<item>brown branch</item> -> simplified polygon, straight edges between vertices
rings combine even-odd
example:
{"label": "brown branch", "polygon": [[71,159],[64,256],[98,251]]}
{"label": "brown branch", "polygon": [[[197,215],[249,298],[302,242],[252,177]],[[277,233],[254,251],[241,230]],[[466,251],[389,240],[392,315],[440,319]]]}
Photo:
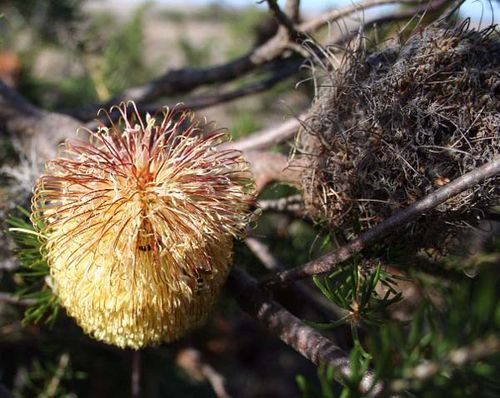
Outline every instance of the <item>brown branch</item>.
{"label": "brown branch", "polygon": [[[107,109],[112,105],[128,100],[132,100],[139,104],[144,104],[152,101],[160,97],[183,94],[205,85],[229,82],[267,65],[280,58],[291,43],[288,34],[284,35],[281,29],[274,36],[264,43],[239,58],[229,62],[205,68],[192,68],[188,67],[170,71],[160,77],[145,84],[130,88],[104,103],[91,105],[68,113],[80,120],[87,121],[93,119],[98,109],[102,108]],[[304,33],[309,33],[320,28],[329,22],[348,15],[360,10],[382,4],[397,3],[414,3],[407,0],[368,0],[355,6],[350,5],[334,12],[327,14],[328,18],[316,19],[299,25],[296,31],[300,37],[305,38]],[[290,22],[288,27],[290,28],[298,14],[294,15],[290,10],[298,10],[298,1],[291,0],[284,8],[290,15],[281,12]],[[270,0],[270,4],[276,1]]]}
{"label": "brown branch", "polygon": [[301,126],[301,121],[305,119],[306,115],[305,113],[295,118],[289,120],[280,125],[267,128],[240,139],[227,145],[232,148],[243,151],[262,149],[265,149],[276,144],[283,142],[295,135]]}
{"label": "brown branch", "polygon": [[472,171],[465,174],[443,187],[433,192],[406,208],[396,213],[392,216],[381,223],[370,229],[349,243],[334,251],[298,267],[278,273],[263,283],[267,286],[286,285],[296,280],[308,277],[314,275],[332,271],[338,263],[348,260],[355,253],[359,252],[375,241],[380,239],[393,232],[410,221],[427,212],[454,196],[470,188],[479,183],[500,173],[500,157],[496,157],[494,160]]}
{"label": "brown branch", "polygon": [[293,20],[285,13],[281,10],[276,0],[266,0],[267,4],[268,4],[269,8],[278,22],[279,22],[281,26],[285,28],[290,38],[296,38],[300,35],[295,28]]}
{"label": "brown branch", "polygon": [[277,84],[283,81],[297,73],[303,61],[300,59],[295,59],[293,60],[287,60],[287,62],[280,63],[277,73],[266,79],[251,83],[239,89],[231,91],[224,92],[209,96],[195,98],[186,100],[185,107],[194,110],[201,109],[220,104],[225,103],[238,98],[263,92],[273,87]]}
{"label": "brown branch", "polygon": [[[302,59],[288,59],[284,62],[280,63],[279,72],[272,75],[271,77],[254,82],[238,89],[201,96],[197,96],[193,98],[189,98],[180,105],[178,103],[164,104],[139,105],[138,109],[141,114],[154,114],[166,107],[171,108],[197,110],[225,103],[239,98],[264,92],[290,77],[294,75],[299,69],[302,63]],[[117,120],[120,116],[119,112],[111,112],[110,116],[111,120]],[[89,128],[94,127],[97,123],[93,121],[85,125]],[[103,117],[101,121],[105,123],[109,120]]]}
{"label": "brown branch", "polygon": [[[242,270],[235,268],[231,273],[228,280],[228,287],[230,292],[237,301],[241,308],[257,319],[272,333],[309,360],[318,365],[323,364],[333,367],[335,380],[344,384],[351,374],[351,365],[345,352],[338,347],[331,341],[312,328],[308,326],[272,299],[261,290],[257,282]],[[368,371],[362,379],[359,387],[361,392],[369,396],[379,396],[382,392],[384,386],[380,383],[376,383],[372,372]]]}
{"label": "brown branch", "polygon": [[3,132],[15,137],[21,141],[27,153],[31,147],[36,148],[38,155],[43,159],[47,159],[55,155],[58,144],[74,133],[80,125],[80,123],[68,116],[50,112],[46,112],[37,108],[17,93],[17,92],[0,81],[0,134]]}
{"label": "brown branch", "polygon": [[15,124],[18,118],[24,117],[25,118],[39,118],[42,116],[42,112],[37,108],[31,104],[16,92],[15,90],[8,86],[0,80],[0,120],[9,121],[13,124]]}
{"label": "brown branch", "polygon": [[[259,60],[255,62],[253,60],[253,52],[231,62],[207,68],[186,68],[170,71],[164,75],[143,85],[130,88],[124,91],[120,94],[103,103],[91,105],[87,107],[70,112],[71,115],[83,121],[91,120],[95,115],[98,109],[102,108],[106,109],[115,104],[128,100],[132,100],[138,103],[146,103],[163,96],[174,95],[178,95],[192,90],[203,85],[228,82],[244,75],[253,70],[259,65],[263,63]],[[274,53],[272,58],[275,58]]]}
{"label": "brown branch", "polygon": [[91,105],[87,107],[69,112],[72,116],[84,121],[93,119],[98,109],[102,108],[106,109],[115,104],[128,100],[132,100],[139,104],[143,104],[160,97],[183,94],[205,85],[230,82],[262,67],[266,66],[273,67],[273,61],[278,59],[286,48],[286,40],[281,32],[279,32],[266,42],[243,56],[230,62],[206,68],[186,68],[170,71],[164,75],[143,85],[130,88],[104,103]]}

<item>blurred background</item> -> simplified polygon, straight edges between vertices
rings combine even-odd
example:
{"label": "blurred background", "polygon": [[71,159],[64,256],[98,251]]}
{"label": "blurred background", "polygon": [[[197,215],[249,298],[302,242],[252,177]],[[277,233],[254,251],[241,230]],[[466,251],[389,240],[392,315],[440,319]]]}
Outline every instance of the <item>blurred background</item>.
{"label": "blurred background", "polygon": [[[244,0],[224,1],[155,1],[3,0],[0,4],[0,79],[38,107],[77,116],[85,114],[88,104],[104,103],[128,88],[146,83],[172,69],[206,67],[227,62],[244,54],[271,37],[278,27],[266,5]],[[86,337],[72,320],[60,314],[52,324],[26,324],[22,323],[24,307],[6,300],[0,302],[0,398],[10,396],[1,389],[9,390],[13,397],[130,397],[133,361],[140,361],[142,397],[214,397],[214,388],[200,371],[201,361],[209,364],[227,380],[228,394],[234,397],[295,397],[300,395],[298,384],[306,380],[312,392],[320,388],[317,368],[266,331],[240,310],[232,299],[224,294],[207,325],[176,343],[142,350],[139,360],[131,351],[117,349]],[[303,113],[310,105],[315,91],[307,64],[300,72],[273,85],[264,91],[200,110],[210,120],[216,120],[218,126],[229,128],[235,140]],[[293,267],[330,250],[333,244],[307,220],[270,212],[261,218],[253,234],[263,240],[279,260]],[[467,1],[461,9],[461,15],[472,19],[472,26],[487,26],[500,14],[499,3]],[[23,276],[12,272],[18,267],[5,247],[0,272],[0,291],[14,292],[26,284]],[[242,242],[236,245],[235,261],[258,277],[265,273],[254,256]],[[346,5],[348,1],[304,0],[302,4],[303,16],[314,16],[328,9]],[[301,318],[323,322],[329,313],[319,315],[300,305],[300,297],[284,293],[284,299]],[[10,141],[0,136],[0,166],[6,167],[19,160]],[[279,198],[297,193],[295,189],[283,184],[271,184],[261,195],[261,199]],[[258,71],[223,86],[235,89],[243,86],[263,73]],[[216,84],[209,89],[201,87],[190,93],[190,99],[219,90]],[[185,97],[176,95],[158,99],[157,103],[183,102]],[[292,146],[285,144],[274,146],[273,151],[288,154]],[[388,6],[370,9],[369,15],[385,12]],[[3,203],[11,211],[16,205]],[[351,22],[333,28],[344,29]],[[341,341],[343,332],[335,332]],[[322,35],[334,34],[325,30]]]}

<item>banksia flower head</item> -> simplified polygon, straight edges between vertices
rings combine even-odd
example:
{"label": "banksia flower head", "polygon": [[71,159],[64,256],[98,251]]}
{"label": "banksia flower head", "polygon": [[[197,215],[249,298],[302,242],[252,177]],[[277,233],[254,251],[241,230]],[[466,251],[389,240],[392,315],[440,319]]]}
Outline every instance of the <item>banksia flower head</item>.
{"label": "banksia flower head", "polygon": [[145,345],[174,340],[203,322],[229,272],[233,238],[241,235],[249,217],[249,207],[253,193],[253,182],[246,163],[238,151],[219,147],[229,138],[227,132],[218,130],[202,134],[200,125],[189,111],[166,110],[160,119],[147,115],[144,122],[134,105],[134,112],[128,112],[125,103],[115,108],[121,116],[118,122],[90,133],[90,142],[68,141],[63,145],[60,157],[47,163],[46,172],[37,182],[33,203],[33,223],[43,222],[44,249],[60,302],[85,331],[98,339],[122,347],[138,348]]}

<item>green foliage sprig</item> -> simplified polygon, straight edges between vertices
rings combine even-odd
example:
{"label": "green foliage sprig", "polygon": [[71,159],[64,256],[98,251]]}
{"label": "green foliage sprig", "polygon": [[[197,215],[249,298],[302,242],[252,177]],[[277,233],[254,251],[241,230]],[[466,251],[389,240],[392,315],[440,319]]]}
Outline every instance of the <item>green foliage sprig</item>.
{"label": "green foliage sprig", "polygon": [[[495,376],[500,368],[500,296],[500,276],[498,265],[487,263],[478,269],[475,278],[463,278],[451,284],[445,283],[439,278],[428,278],[424,273],[420,279],[418,272],[413,275],[422,292],[421,302],[413,313],[411,320],[402,322],[391,319],[388,313],[391,305],[401,300],[401,294],[395,290],[396,278],[384,271],[381,265],[363,267],[360,258],[342,265],[333,273],[325,277],[315,277],[314,281],[324,296],[346,311],[346,315],[339,320],[326,323],[313,323],[317,328],[328,329],[343,323],[350,323],[354,345],[350,355],[352,366],[351,378],[340,390],[334,391],[328,371],[318,371],[319,390],[308,384],[304,378],[299,376],[296,381],[303,397],[342,398],[359,396],[359,381],[369,368],[373,369],[377,379],[384,382],[386,390],[404,397],[477,397],[500,397],[500,383]],[[363,336],[358,337],[357,327],[363,324]]]}
{"label": "green foliage sprig", "polygon": [[[382,263],[363,263],[358,257],[342,265],[327,277],[314,276],[313,280],[324,296],[346,312],[345,316],[338,320],[324,324],[315,324],[315,327],[330,328],[347,322],[355,326],[362,321],[368,324],[378,324],[387,319],[385,315],[386,309],[391,305],[401,300],[402,294],[394,288],[396,281],[394,276],[383,270]],[[377,289],[379,283],[382,289]]]}
{"label": "green foliage sprig", "polygon": [[38,225],[34,227],[29,220],[29,212],[21,207],[17,207],[22,216],[17,217],[13,216],[6,220],[11,227],[9,233],[17,247],[16,251],[17,257],[21,265],[21,271],[16,274],[22,279],[22,287],[15,293],[19,298],[31,302],[25,311],[23,323],[39,323],[42,319],[45,323],[52,324],[55,320],[59,310],[58,299],[54,294],[50,285],[50,271],[44,256],[42,247],[43,237],[38,231],[43,230],[43,225]]}

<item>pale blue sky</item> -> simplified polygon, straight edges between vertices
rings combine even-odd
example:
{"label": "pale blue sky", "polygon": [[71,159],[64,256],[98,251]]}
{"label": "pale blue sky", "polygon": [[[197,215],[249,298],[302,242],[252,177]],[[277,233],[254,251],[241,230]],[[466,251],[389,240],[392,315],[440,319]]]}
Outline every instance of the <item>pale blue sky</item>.
{"label": "pale blue sky", "polygon": [[[495,0],[467,0],[462,7],[462,15],[478,19],[482,13],[484,22],[492,20],[492,13],[491,8],[493,8],[494,20],[498,23],[500,20],[500,3]],[[175,4],[204,5],[212,3],[218,3],[230,6],[241,7],[252,5],[257,5],[257,0],[156,0],[156,2],[164,4]],[[301,5],[302,9],[312,11],[319,11],[351,3],[354,1],[350,0],[302,0]],[[285,0],[278,0],[279,4],[283,4]],[[266,4],[262,4],[258,7],[266,7]]]}

